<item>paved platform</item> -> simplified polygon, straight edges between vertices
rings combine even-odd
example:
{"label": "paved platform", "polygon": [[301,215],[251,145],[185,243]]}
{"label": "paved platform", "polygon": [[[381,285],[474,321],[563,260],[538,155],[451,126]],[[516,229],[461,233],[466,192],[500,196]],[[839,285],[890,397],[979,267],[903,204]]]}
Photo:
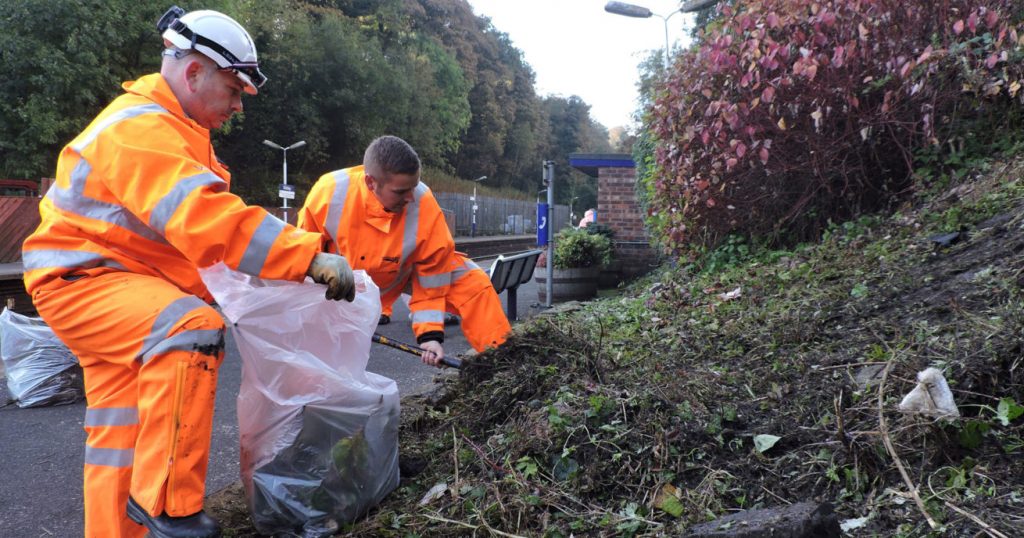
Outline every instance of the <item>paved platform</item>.
{"label": "paved platform", "polygon": [[[81,402],[68,406],[22,409],[12,404],[0,409],[0,535],[15,537],[73,537],[83,535],[82,467],[85,436],[83,428],[85,404]],[[241,381],[241,359],[229,333],[226,354],[219,374],[206,493],[214,493],[239,479],[239,449],[236,399]],[[372,345],[368,370],[396,380],[401,397],[431,389],[435,376],[455,373],[423,365],[415,356],[381,345]],[[398,300],[391,325],[378,327],[378,332],[393,339],[410,343],[414,342],[406,306]],[[519,287],[517,305],[518,317],[525,320],[541,311],[536,284],[533,280]],[[444,346],[447,354],[455,355],[467,351],[469,347],[458,326],[449,326]],[[9,399],[6,382],[0,379],[0,406]],[[488,268],[494,259],[489,258],[473,258],[483,268]],[[506,294],[502,294],[503,308],[507,308]]]}

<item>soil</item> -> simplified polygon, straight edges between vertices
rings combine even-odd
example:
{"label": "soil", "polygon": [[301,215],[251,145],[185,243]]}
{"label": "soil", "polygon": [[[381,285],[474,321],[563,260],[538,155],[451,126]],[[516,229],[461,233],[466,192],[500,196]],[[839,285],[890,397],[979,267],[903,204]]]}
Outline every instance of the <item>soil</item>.
{"label": "soil", "polygon": [[[626,289],[622,296],[522,324],[506,345],[473,358],[433,394],[403,399],[400,449],[404,470],[401,484],[366,518],[343,529],[341,536],[685,536],[691,526],[743,509],[782,506],[804,501],[831,503],[848,536],[1024,536],[1024,420],[1015,409],[1024,402],[1024,311],[1020,289],[1024,281],[1024,197],[1016,179],[1024,167],[1015,161],[974,182],[889,217],[838,229],[817,246],[795,249],[710,279],[683,268],[667,269]],[[961,417],[951,420],[900,413],[896,404],[917,385],[916,373],[930,366],[940,368],[951,386]],[[254,536],[239,485],[210,496],[208,507],[226,526],[225,536]],[[936,242],[937,233],[962,232],[953,243]],[[956,230],[936,224],[957,215]],[[431,487],[443,494],[425,500]]]}

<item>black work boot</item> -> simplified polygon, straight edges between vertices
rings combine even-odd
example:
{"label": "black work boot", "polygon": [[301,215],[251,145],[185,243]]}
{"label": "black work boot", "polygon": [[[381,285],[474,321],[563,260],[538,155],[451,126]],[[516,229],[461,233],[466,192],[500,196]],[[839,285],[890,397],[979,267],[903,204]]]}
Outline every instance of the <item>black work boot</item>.
{"label": "black work boot", "polygon": [[172,517],[164,513],[159,516],[150,516],[133,498],[129,497],[127,507],[127,515],[135,522],[148,528],[148,538],[219,538],[221,534],[221,529],[217,521],[210,517],[203,511],[185,517]]}
{"label": "black work boot", "polygon": [[379,319],[378,325],[385,325],[389,324],[391,320],[389,315],[385,314],[382,314]]}

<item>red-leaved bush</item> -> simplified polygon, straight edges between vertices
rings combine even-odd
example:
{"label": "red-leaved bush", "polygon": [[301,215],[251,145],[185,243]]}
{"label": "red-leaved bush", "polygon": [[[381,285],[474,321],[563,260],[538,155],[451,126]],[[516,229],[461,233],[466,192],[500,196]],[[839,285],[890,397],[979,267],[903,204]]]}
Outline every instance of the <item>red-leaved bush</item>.
{"label": "red-leaved bush", "polygon": [[700,48],[677,57],[673,70],[659,88],[650,116],[650,128],[657,140],[648,211],[658,241],[680,254],[693,245],[713,245],[731,231],[751,236],[797,239],[813,237],[828,220],[837,221],[885,206],[912,187],[913,152],[927,144],[943,144],[963,117],[990,114],[997,118],[1020,105],[1024,96],[1022,2],[1009,0],[752,0],[722,8],[721,17],[701,35]]}

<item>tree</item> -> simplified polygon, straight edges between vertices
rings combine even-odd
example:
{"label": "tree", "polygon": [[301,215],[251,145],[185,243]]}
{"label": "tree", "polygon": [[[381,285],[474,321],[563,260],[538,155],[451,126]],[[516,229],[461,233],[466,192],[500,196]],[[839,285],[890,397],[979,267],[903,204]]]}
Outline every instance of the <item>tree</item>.
{"label": "tree", "polygon": [[59,150],[89,123],[98,111],[118,94],[120,83],[156,69],[159,61],[160,43],[154,39],[155,22],[166,7],[165,2],[152,0],[110,0],[100,9],[81,1],[9,0],[0,11],[0,65],[4,65],[0,85],[0,175],[7,177],[36,178],[53,175]]}
{"label": "tree", "polygon": [[[433,40],[420,34],[394,30],[403,27],[405,13],[395,6],[378,5],[379,11],[364,11],[355,19],[336,7],[307,4],[300,11],[283,2],[275,5],[263,4],[251,12],[250,27],[260,49],[266,51],[260,58],[271,81],[258,98],[247,101],[246,117],[236,122],[221,138],[224,159],[238,163],[237,190],[256,200],[273,203],[276,181],[273,171],[279,155],[260,146],[260,141],[267,138],[283,143],[303,139],[308,146],[296,154],[296,182],[302,190],[325,171],[360,164],[364,147],[374,138],[386,133],[400,136],[415,146],[425,164],[447,169],[446,155],[456,149],[470,116],[466,84],[454,59]],[[257,159],[247,158],[254,154],[262,156]]]}
{"label": "tree", "polygon": [[578,203],[573,205],[580,207],[596,207],[597,197],[597,187],[594,179],[570,167],[568,158],[570,153],[611,153],[607,130],[601,125],[592,120],[589,115],[590,106],[576,95],[566,98],[552,95],[544,99],[544,105],[550,119],[549,150],[557,171],[567,171],[561,177],[566,177],[565,188],[555,190],[555,200],[560,203],[569,203],[573,197],[579,197]]}
{"label": "tree", "polygon": [[[571,128],[550,119],[548,109],[534,91],[534,73],[507,35],[497,30],[488,19],[475,16],[466,0],[214,0],[187,8],[218,9],[238,20],[251,33],[259,50],[261,69],[270,79],[255,97],[244,97],[245,110],[212,135],[218,156],[232,168],[232,189],[252,203],[275,204],[281,154],[260,144],[266,138],[284,145],[305,139],[306,147],[289,155],[290,180],[301,191],[326,171],[359,163],[365,146],[376,136],[395,133],[414,145],[426,165],[467,178],[489,175],[493,184],[535,193],[541,161],[593,146],[608,135],[590,119],[587,105],[575,97]],[[161,42],[154,23],[168,6],[155,0],[111,0],[98,10],[83,0],[9,0],[0,14],[0,55],[5,71],[0,83],[0,173],[6,176],[35,178],[53,173],[58,153],[120,91],[119,83],[159,70]],[[566,129],[571,137],[551,136],[550,129]]]}

